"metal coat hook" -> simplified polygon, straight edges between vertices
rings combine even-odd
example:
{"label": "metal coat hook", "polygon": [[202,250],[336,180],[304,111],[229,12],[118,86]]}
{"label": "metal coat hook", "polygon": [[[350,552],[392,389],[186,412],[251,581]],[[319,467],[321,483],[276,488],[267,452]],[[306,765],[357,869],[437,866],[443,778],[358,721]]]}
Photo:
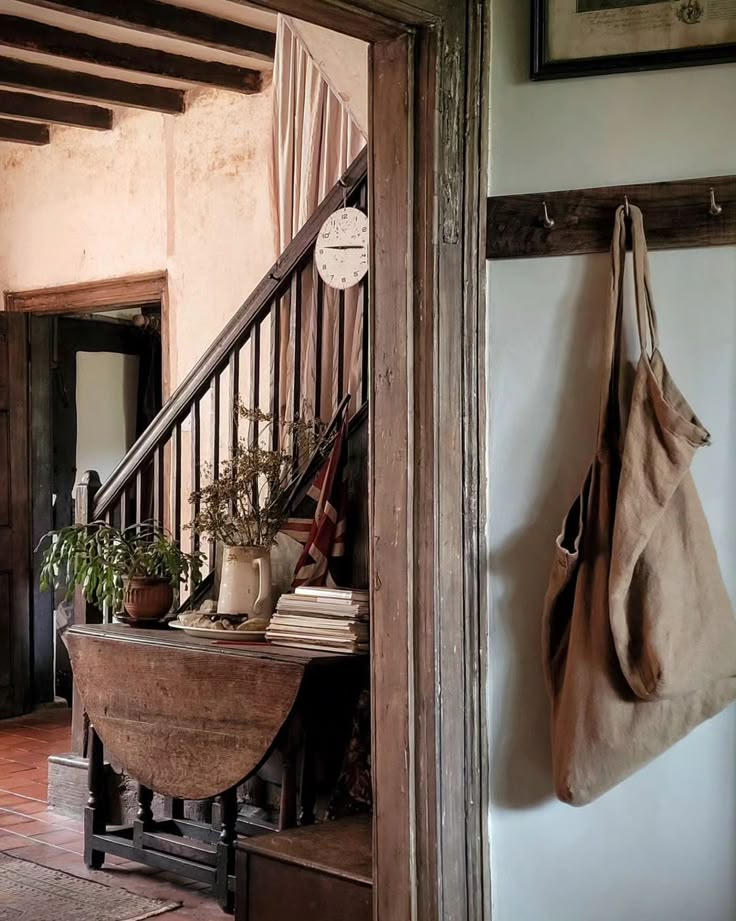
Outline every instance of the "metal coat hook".
{"label": "metal coat hook", "polygon": [[555,221],[550,215],[548,209],[547,202],[543,200],[542,204],[544,213],[543,222],[544,227],[548,230],[551,230],[555,225]]}
{"label": "metal coat hook", "polygon": [[624,196],[625,214],[626,218],[630,218],[631,214],[630,209],[630,202],[629,204],[628,196]]}
{"label": "metal coat hook", "polygon": [[723,211],[723,207],[716,201],[715,190],[714,188],[710,188],[710,214],[713,216],[717,216],[721,215]]}
{"label": "metal coat hook", "polygon": [[338,179],[338,184],[341,188],[343,193],[343,209],[347,208],[347,185],[346,181],[342,178]]}

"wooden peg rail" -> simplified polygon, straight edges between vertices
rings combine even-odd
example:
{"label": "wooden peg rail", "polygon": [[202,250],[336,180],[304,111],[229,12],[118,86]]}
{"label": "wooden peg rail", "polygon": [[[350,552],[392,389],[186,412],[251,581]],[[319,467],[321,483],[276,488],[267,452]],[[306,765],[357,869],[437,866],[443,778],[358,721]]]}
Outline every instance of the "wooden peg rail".
{"label": "wooden peg rail", "polygon": [[[649,249],[673,249],[736,244],[736,175],[713,178],[519,195],[508,195],[489,198],[487,218],[487,255],[489,259],[530,258],[604,252],[610,248],[615,210],[626,199],[643,210]],[[717,215],[711,214],[711,188],[717,205],[723,210]],[[544,202],[554,227],[545,227]]]}

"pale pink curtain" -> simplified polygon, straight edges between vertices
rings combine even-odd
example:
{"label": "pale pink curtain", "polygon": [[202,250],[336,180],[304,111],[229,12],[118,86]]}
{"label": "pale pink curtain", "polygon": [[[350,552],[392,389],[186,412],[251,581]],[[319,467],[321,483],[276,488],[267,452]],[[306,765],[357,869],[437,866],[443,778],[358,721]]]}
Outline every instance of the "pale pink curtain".
{"label": "pale pink curtain", "polygon": [[[365,145],[366,140],[348,111],[331,87],[301,40],[284,17],[279,17],[273,81],[274,113],[274,150],[272,175],[279,253],[283,251]],[[291,302],[286,296],[281,304],[281,368],[286,370],[281,379],[281,413],[288,418],[297,410],[304,419],[318,415],[326,422],[330,419],[338,403],[338,292],[326,288],[323,311],[323,323],[320,406],[315,406],[316,362],[317,351],[316,270],[311,266],[302,273],[301,286],[302,292],[300,406],[293,407],[294,360],[292,343],[289,338]],[[362,382],[361,348],[363,313],[362,292],[356,287],[345,292],[345,335],[343,353],[344,376],[343,391],[353,394],[352,408],[359,408]]]}

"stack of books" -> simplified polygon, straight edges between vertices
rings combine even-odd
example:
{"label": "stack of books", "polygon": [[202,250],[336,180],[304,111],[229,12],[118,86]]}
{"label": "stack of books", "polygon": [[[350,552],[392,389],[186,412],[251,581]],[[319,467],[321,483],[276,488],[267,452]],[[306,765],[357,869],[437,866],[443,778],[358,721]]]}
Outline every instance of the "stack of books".
{"label": "stack of books", "polygon": [[281,596],[276,609],[266,633],[266,639],[275,644],[352,654],[369,652],[369,595],[367,591],[313,587],[299,587],[294,593]]}

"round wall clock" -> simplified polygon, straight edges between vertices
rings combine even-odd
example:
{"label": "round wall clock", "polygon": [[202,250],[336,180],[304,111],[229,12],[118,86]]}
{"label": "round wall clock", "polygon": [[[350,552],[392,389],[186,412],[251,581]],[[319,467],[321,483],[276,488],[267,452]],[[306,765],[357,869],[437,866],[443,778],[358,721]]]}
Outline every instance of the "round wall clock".
{"label": "round wall clock", "polygon": [[342,208],[331,215],[322,226],[318,237],[315,254],[318,272],[325,283],[331,287],[343,290],[358,284],[366,274],[369,266],[368,255],[369,231],[368,217],[357,208]]}

